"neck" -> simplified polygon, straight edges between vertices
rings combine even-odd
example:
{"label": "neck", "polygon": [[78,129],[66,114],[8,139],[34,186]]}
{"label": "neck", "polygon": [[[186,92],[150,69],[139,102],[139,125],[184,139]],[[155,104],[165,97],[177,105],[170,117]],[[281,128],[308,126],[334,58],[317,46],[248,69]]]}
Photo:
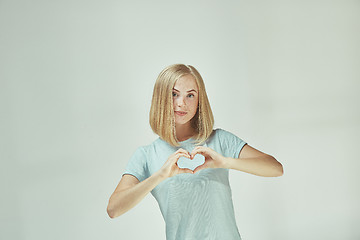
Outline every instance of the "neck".
{"label": "neck", "polygon": [[184,141],[192,137],[197,133],[195,131],[191,126],[190,120],[188,123],[181,125],[177,124],[175,127],[176,133],[176,137],[178,140],[179,141]]}

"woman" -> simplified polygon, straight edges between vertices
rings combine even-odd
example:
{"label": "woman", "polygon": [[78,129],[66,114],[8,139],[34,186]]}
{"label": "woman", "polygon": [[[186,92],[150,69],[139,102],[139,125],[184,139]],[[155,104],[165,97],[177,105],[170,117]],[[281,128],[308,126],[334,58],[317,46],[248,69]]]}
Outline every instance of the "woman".
{"label": "woman", "polygon": [[[129,161],[121,180],[110,198],[107,210],[110,217],[114,218],[121,215],[139,203],[150,191],[158,202],[166,224],[166,240],[173,240],[194,239],[198,240],[209,239],[241,239],[236,225],[228,174],[229,168],[261,176],[273,177],[283,175],[282,165],[273,157],[254,148],[230,132],[220,129],[213,130],[214,120],[202,78],[196,69],[190,65],[176,64],[164,69],[159,75],[155,83],[150,113],[150,125],[159,138],[149,145],[140,147],[135,152]],[[194,160],[202,156],[203,162],[194,166]]]}

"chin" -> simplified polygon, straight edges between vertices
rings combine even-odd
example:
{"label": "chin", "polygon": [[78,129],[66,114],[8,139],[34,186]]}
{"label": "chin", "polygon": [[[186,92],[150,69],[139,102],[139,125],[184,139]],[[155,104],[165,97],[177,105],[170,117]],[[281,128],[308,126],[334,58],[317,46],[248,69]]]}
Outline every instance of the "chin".
{"label": "chin", "polygon": [[190,120],[175,120],[175,124],[183,125],[187,124]]}
{"label": "chin", "polygon": [[184,125],[189,123],[194,116],[190,117],[192,118],[180,119],[182,118],[178,119],[175,118],[175,124]]}
{"label": "chin", "polygon": [[184,125],[188,122],[182,122],[184,121],[178,122],[180,121],[175,121],[175,124],[178,125]]}

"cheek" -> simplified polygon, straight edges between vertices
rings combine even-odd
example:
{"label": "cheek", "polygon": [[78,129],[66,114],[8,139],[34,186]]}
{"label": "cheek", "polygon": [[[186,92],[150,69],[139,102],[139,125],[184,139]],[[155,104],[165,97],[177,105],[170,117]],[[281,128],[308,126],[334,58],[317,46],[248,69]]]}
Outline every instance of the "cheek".
{"label": "cheek", "polygon": [[193,102],[192,100],[191,105],[192,111],[196,112],[198,105],[198,100],[197,99],[193,99]]}

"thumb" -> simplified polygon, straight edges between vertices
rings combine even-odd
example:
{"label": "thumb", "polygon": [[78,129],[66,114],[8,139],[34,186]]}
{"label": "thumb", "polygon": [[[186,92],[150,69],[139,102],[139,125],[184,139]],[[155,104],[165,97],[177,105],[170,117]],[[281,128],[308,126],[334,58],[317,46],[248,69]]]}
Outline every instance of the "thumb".
{"label": "thumb", "polygon": [[188,173],[192,174],[195,172],[193,170],[186,168],[180,168],[179,171],[181,173]]}
{"label": "thumb", "polygon": [[195,168],[193,171],[195,173],[203,169],[209,168],[208,167],[206,163],[205,161],[205,163]]}

